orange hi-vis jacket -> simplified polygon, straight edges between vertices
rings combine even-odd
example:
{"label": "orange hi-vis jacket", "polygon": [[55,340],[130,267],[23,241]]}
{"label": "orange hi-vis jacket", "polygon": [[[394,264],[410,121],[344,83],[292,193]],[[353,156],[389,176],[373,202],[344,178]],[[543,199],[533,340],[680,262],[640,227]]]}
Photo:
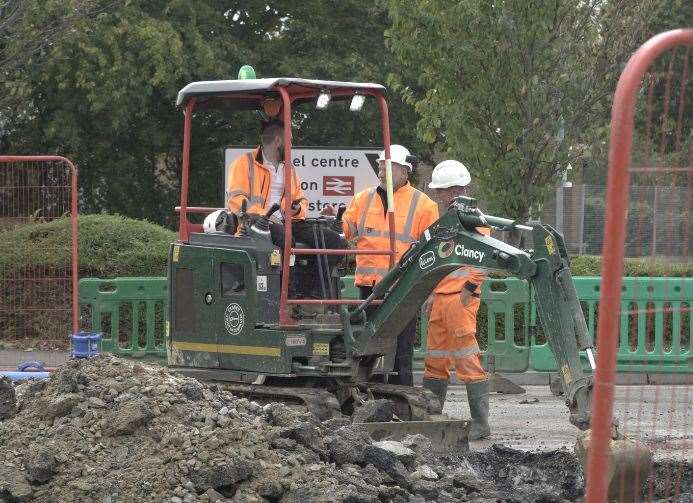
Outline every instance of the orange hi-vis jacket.
{"label": "orange hi-vis jacket", "polygon": [[[473,296],[478,297],[481,291],[481,285],[486,278],[486,273],[482,270],[469,266],[463,266],[458,269],[450,273],[440,281],[434,291],[434,293],[441,294],[460,293],[464,287],[471,292]],[[490,236],[490,229],[486,227],[478,227],[477,231],[486,236]]]}
{"label": "orange hi-vis jacket", "polygon": [[[389,228],[384,190],[373,186],[355,195],[343,216],[343,229],[347,240],[355,239],[357,249],[362,250],[389,249]],[[423,231],[438,219],[438,206],[426,195],[408,183],[394,192],[395,217],[396,261],[405,253],[412,243],[418,240]],[[383,278],[389,270],[389,255],[356,255],[356,263],[355,284],[359,286],[372,286]]]}
{"label": "orange hi-vis jacket", "polygon": [[[263,214],[269,209],[270,205],[268,199],[272,178],[272,171],[262,164],[262,154],[259,147],[250,152],[240,155],[229,167],[228,185],[226,193],[227,208],[236,214],[240,212],[243,200],[248,199],[248,213]],[[293,220],[302,220],[306,218],[308,204],[301,187],[300,180],[291,166],[292,197],[294,201],[300,200],[300,210],[293,216]]]}

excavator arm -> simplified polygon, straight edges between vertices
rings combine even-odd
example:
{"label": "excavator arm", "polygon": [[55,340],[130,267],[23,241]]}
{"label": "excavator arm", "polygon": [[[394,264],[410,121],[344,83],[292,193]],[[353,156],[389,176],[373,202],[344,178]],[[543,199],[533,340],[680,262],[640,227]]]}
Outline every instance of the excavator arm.
{"label": "excavator arm", "polygon": [[[483,215],[472,198],[461,197],[456,199],[439,220],[423,233],[420,240],[412,245],[396,266],[374,287],[372,295],[353,310],[341,309],[347,353],[359,363],[354,367],[361,378],[370,376],[378,356],[395,353],[397,336],[418,312],[420,307],[443,277],[462,266],[470,266],[491,271],[500,271],[528,281],[534,290],[541,324],[559,368],[572,423],[581,429],[589,429],[590,415],[591,377],[583,373],[578,351],[587,350],[590,363],[594,364],[592,349],[582,311],[570,273],[568,256],[561,235],[548,225],[523,226],[507,219]],[[525,251],[478,232],[477,227],[490,227],[501,230],[523,229],[532,231],[535,250]],[[366,317],[366,309],[377,298],[383,302]]]}

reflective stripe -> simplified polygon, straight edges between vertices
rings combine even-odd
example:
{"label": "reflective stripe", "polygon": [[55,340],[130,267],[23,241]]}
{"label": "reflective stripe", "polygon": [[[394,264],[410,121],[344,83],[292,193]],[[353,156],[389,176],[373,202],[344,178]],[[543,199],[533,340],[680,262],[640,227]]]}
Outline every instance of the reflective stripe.
{"label": "reflective stripe", "polygon": [[343,221],[346,222],[347,226],[352,237],[357,235],[357,229],[355,225],[352,222],[348,221]]}
{"label": "reflective stripe", "polygon": [[[359,233],[359,237],[382,237],[389,238],[389,230],[385,231],[381,231],[376,229],[370,228],[365,228],[364,232]],[[408,246],[409,245],[416,240],[409,235],[406,235],[397,233],[395,236],[396,241],[398,241]]]}
{"label": "reflective stripe", "polygon": [[244,195],[247,199],[249,196],[249,194],[243,190],[237,189],[238,190],[234,190],[227,192],[227,199],[230,198],[240,195]]}
{"label": "reflective stripe", "polygon": [[358,234],[360,237],[363,233],[365,226],[366,219],[368,214],[368,211],[372,202],[376,192],[376,188],[370,188],[367,201],[362,213],[360,221],[358,225]]}
{"label": "reflective stripe", "polygon": [[360,232],[359,236],[374,237],[378,237],[389,236],[389,232],[386,232],[382,231],[372,228],[365,228],[364,232]]}
{"label": "reflective stripe", "polygon": [[470,273],[467,269],[461,268],[452,272],[447,275],[447,278],[464,278],[468,277]]}
{"label": "reflective stripe", "polygon": [[428,350],[426,354],[427,357],[440,358],[460,358],[470,356],[479,353],[480,349],[477,344],[468,347],[461,350],[456,351],[438,350]]}
{"label": "reflective stripe", "polygon": [[356,275],[363,274],[376,274],[381,276],[385,276],[390,270],[386,268],[382,268],[367,266],[357,266],[355,272]]}
{"label": "reflective stripe", "polygon": [[251,196],[249,204],[254,204],[252,195],[254,194],[255,176],[255,166],[254,157],[252,152],[248,152],[246,155],[248,161],[249,187],[249,192]]}
{"label": "reflective stripe", "polygon": [[409,241],[416,240],[411,237],[411,233],[413,225],[413,221],[419,199],[422,194],[419,190],[415,189],[414,190],[411,201],[410,200],[409,211],[405,223],[402,235],[407,237],[403,239],[397,238],[397,239],[405,241],[407,239],[411,240]]}
{"label": "reflective stripe", "polygon": [[249,199],[249,205],[258,204],[262,206],[264,202],[264,199],[260,196],[251,196]]}

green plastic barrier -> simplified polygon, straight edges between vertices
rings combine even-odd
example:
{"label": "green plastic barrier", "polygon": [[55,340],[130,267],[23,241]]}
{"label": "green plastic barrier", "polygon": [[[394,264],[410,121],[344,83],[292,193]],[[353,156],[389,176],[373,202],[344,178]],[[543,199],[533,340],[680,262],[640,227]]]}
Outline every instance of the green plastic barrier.
{"label": "green plastic barrier", "polygon": [[[617,358],[617,368],[619,372],[682,373],[693,373],[691,343],[693,333],[690,318],[690,309],[693,302],[693,278],[642,278],[623,278],[619,344]],[[576,277],[574,280],[578,297],[582,304],[591,340],[595,338],[600,290],[601,277]],[[537,323],[535,310],[532,305],[532,340],[530,362],[532,369],[542,372],[556,372],[556,365],[548,345],[544,343],[540,328]],[[590,370],[586,355],[582,354],[583,368]]]}
{"label": "green plastic barrier", "polygon": [[[690,308],[693,303],[693,278],[624,278],[618,366],[618,372],[691,373],[691,341],[693,337]],[[167,295],[166,277],[149,278],[85,279],[80,280],[80,301],[89,314],[90,329],[104,332],[103,350],[124,356],[165,358],[164,335]],[[489,279],[483,284],[477,332],[486,368],[494,367],[497,372],[522,372],[530,369],[541,372],[556,372],[555,361],[544,339],[527,282],[515,279]],[[593,340],[598,314],[600,277],[575,277],[574,281],[585,315],[589,332]],[[420,344],[415,353],[416,367],[421,367],[425,356],[427,325],[423,316],[420,325]],[[353,283],[353,276],[345,276],[342,294],[344,298],[358,298],[358,290]],[[586,357],[582,355],[584,369],[590,370]]]}
{"label": "green plastic barrier", "polygon": [[89,278],[80,280],[79,291],[83,317],[88,316],[87,322],[91,330],[102,332],[102,350],[122,356],[137,358],[151,357],[166,359],[164,340],[165,323],[167,314],[166,306],[167,300],[167,279],[163,277],[138,277],[107,280]]}

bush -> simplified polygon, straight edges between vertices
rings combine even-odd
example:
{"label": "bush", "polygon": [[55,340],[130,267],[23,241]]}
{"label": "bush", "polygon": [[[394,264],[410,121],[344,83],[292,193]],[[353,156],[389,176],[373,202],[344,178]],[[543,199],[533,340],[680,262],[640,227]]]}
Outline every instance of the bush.
{"label": "bush", "polygon": [[[115,215],[80,215],[79,220],[79,235],[80,277],[93,277],[112,278],[122,276],[162,276],[166,274],[166,256],[169,244],[177,237],[175,233],[158,225],[145,221],[130,219]],[[63,269],[70,265],[70,222],[68,217],[45,223],[36,223],[0,233],[0,267],[6,277],[14,273],[36,269],[56,268]]]}
{"label": "bush", "polygon": [[[0,297],[3,307],[10,307],[0,311],[0,339],[28,338],[42,341],[63,339],[70,328],[70,284],[71,239],[69,217],[47,222],[37,222],[14,229],[0,232]],[[82,215],[79,219],[79,276],[109,278],[133,276],[164,276],[166,272],[166,259],[169,243],[175,239],[176,233],[152,223],[110,215]],[[47,282],[46,278],[56,278]]]}
{"label": "bush", "polygon": [[[687,263],[674,263],[661,260],[626,258],[624,265],[624,277],[686,277],[693,276],[693,264]],[[591,255],[580,255],[571,258],[571,273],[573,277],[582,276],[601,276],[602,257]]]}

